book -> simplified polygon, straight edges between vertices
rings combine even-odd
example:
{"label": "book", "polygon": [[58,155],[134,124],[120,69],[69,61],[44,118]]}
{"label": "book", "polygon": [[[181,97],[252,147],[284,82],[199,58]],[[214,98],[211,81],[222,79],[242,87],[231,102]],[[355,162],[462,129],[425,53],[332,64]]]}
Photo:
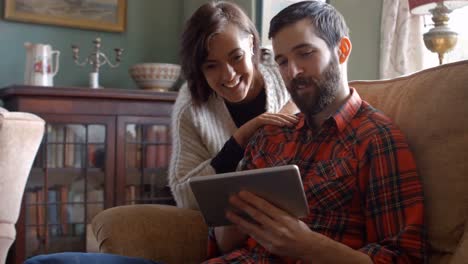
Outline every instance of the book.
{"label": "book", "polygon": [[87,147],[87,153],[88,167],[96,167],[96,145],[94,144],[88,144]]}
{"label": "book", "polygon": [[128,141],[125,145],[125,152],[126,168],[136,168],[137,166],[136,160],[137,146],[135,143],[128,143]]}
{"label": "book", "polygon": [[[81,188],[83,181],[81,178],[80,180],[74,181],[70,187],[70,191],[68,193],[68,200],[70,204],[67,207],[70,225],[72,226],[72,230],[68,230],[70,235],[77,236],[82,235],[84,231],[84,227],[82,224],[84,221],[84,214],[85,216],[84,209],[85,211],[84,202],[84,194]],[[72,185],[75,184],[75,186]]]}
{"label": "book", "polygon": [[90,223],[94,217],[96,215],[104,209],[103,202],[104,204],[104,193],[103,189],[95,189],[87,192],[87,201],[88,201],[86,205],[87,215],[86,223]]}
{"label": "book", "polygon": [[37,225],[37,216],[38,218],[37,211],[37,192],[33,189],[29,189],[31,190],[26,190],[24,195],[25,199],[26,207],[26,225],[29,225],[33,226]]}
{"label": "book", "polygon": [[37,231],[38,237],[41,241],[46,238],[45,237],[46,233],[45,234],[46,226],[45,205],[45,201],[44,192],[42,188],[37,190],[36,194],[37,202],[36,204],[37,208]]}
{"label": "book", "polygon": [[156,166],[157,146],[156,147],[157,138],[157,134],[154,128],[154,126],[149,126],[151,127],[147,127],[146,140],[145,145],[146,143],[145,164],[145,168],[155,168]]}
{"label": "book", "polygon": [[75,142],[76,142],[73,148],[74,149],[73,162],[74,168],[80,168],[84,167],[84,144],[80,142],[79,141],[78,137],[77,137]]}
{"label": "book", "polygon": [[143,146],[142,142],[143,138],[142,133],[143,135],[143,126],[141,125],[137,125],[136,128],[136,133],[135,142],[136,140],[135,149],[136,153],[135,154],[135,168],[141,168],[143,164],[142,163],[142,158]]}
{"label": "book", "polygon": [[25,235],[26,251],[29,255],[38,250],[39,244],[37,229],[38,229],[37,224],[37,193],[35,189],[26,189],[24,195],[26,210],[25,214],[26,218],[25,220],[26,224],[25,229]]}
{"label": "book", "polygon": [[62,235],[67,235],[69,232],[68,228],[70,219],[69,212],[67,208],[69,204],[68,198],[69,192],[69,190],[68,186],[64,185],[60,185],[58,188],[59,198],[60,203],[59,206],[59,214],[60,230]]}
{"label": "book", "polygon": [[143,149],[142,144],[142,127],[139,125],[127,125],[126,134],[125,150],[126,168],[139,168],[143,165],[141,163],[142,161],[142,153]]}
{"label": "book", "polygon": [[47,192],[47,221],[49,233],[52,236],[58,236],[59,234],[59,220],[58,199],[58,193],[56,189],[55,188],[57,187],[51,187]]}
{"label": "book", "polygon": [[166,126],[155,126],[156,132],[157,143],[156,148],[156,167],[161,168],[163,168],[168,166],[168,152],[167,150],[169,134],[168,136],[168,130]]}
{"label": "book", "polygon": [[57,155],[56,141],[57,139],[56,132],[55,128],[51,125],[47,125],[47,132],[46,136],[47,142],[46,146],[47,154],[47,167],[50,168],[55,168],[56,166],[56,160],[55,155]]}
{"label": "book", "polygon": [[62,125],[58,126],[58,125],[53,128],[56,130],[55,153],[56,164],[55,164],[57,168],[61,168],[64,167],[64,159],[65,153],[64,155],[65,135],[65,127]]}
{"label": "book", "polygon": [[64,155],[64,167],[75,167],[75,134],[71,127],[66,127],[65,130],[65,134]]}
{"label": "book", "polygon": [[126,192],[125,199],[125,203],[130,205],[137,204],[137,199],[139,196],[138,187],[134,185],[127,185],[125,188],[125,194]]}

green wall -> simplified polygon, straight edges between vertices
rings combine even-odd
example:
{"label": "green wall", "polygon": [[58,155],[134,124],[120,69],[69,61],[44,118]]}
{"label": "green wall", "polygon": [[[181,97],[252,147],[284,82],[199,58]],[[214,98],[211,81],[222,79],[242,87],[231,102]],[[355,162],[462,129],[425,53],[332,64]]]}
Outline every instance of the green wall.
{"label": "green wall", "polygon": [[[256,13],[256,5],[257,5],[262,1],[258,0],[227,0],[238,4],[247,13],[249,17],[255,21]],[[210,2],[210,0],[185,0],[183,1],[184,9],[184,21],[188,19],[198,7],[202,5],[207,2]]]}
{"label": "green wall", "polygon": [[[103,50],[106,54],[113,56],[113,47],[120,47],[125,49],[122,63],[117,69],[111,69],[106,65],[101,68],[100,82],[104,87],[125,88],[137,88],[128,73],[128,68],[134,64],[142,62],[157,62],[178,63],[178,43],[183,24],[196,8],[208,0],[173,0],[169,1],[155,0],[127,0],[127,27],[124,33],[112,33],[53,26],[14,22],[0,18],[0,88],[12,84],[19,84],[23,83],[25,56],[23,43],[27,41],[35,43],[47,43],[61,51],[59,74],[54,79],[55,86],[88,86],[88,74],[92,68],[88,65],[85,69],[77,66],[73,63],[70,45],[74,43],[80,46],[82,58],[90,53],[92,49],[92,40],[99,36],[102,40]],[[350,80],[363,79],[378,79],[380,29],[380,23],[382,0],[331,0],[330,2],[343,14],[351,30],[351,37],[353,48],[348,70]],[[242,6],[250,16],[254,18],[260,14],[258,8],[260,4],[260,0],[231,0]],[[3,5],[0,5],[0,11],[3,15]]]}
{"label": "green wall", "polygon": [[[362,80],[379,79],[380,36],[381,12],[382,6],[382,0],[328,0],[332,5],[343,14],[350,29],[351,39],[353,47],[348,67],[348,74],[349,80]],[[261,1],[257,0],[251,0],[256,2],[258,8],[261,8]],[[254,13],[258,17],[262,12],[257,9]],[[257,26],[260,26],[261,24],[257,22]]]}
{"label": "green wall", "polygon": [[379,79],[380,36],[381,12],[382,6],[382,0],[330,0],[330,3],[343,14],[350,30],[350,37],[353,45],[351,55],[348,66],[348,74],[349,80],[362,80]]}
{"label": "green wall", "polygon": [[19,84],[23,83],[25,56],[24,42],[28,41],[34,43],[48,43],[61,52],[60,59],[60,69],[54,80],[55,86],[88,86],[88,73],[92,70],[90,65],[84,68],[76,66],[73,61],[70,45],[74,43],[79,45],[81,59],[92,51],[92,40],[100,36],[102,40],[102,51],[114,59],[113,48],[118,47],[125,49],[122,60],[122,64],[117,68],[111,69],[106,65],[101,68],[100,75],[100,84],[105,87],[124,88],[135,88],[136,85],[128,74],[128,68],[134,64],[142,62],[158,62],[177,63],[177,46],[182,24],[183,0],[162,1],[157,0],[127,0],[127,27],[124,33],[112,33],[53,26],[7,21],[3,19],[3,10],[4,6],[0,4],[1,17],[0,22],[0,88],[12,84]]}

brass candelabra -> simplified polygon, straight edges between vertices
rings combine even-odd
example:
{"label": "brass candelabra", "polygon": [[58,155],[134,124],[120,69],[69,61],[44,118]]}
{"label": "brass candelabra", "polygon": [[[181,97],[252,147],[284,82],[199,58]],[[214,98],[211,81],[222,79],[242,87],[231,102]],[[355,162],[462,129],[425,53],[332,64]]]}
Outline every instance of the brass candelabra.
{"label": "brass candelabra", "polygon": [[94,51],[81,62],[79,62],[79,47],[73,43],[72,47],[73,55],[74,62],[78,65],[83,67],[89,64],[92,65],[93,69],[89,77],[89,86],[92,88],[100,88],[99,83],[99,70],[102,65],[108,64],[112,68],[118,67],[121,61],[121,57],[124,50],[120,48],[115,48],[114,50],[116,54],[115,63],[116,64],[112,63],[104,53],[100,51],[101,47],[101,40],[98,36],[93,42],[94,46]]}

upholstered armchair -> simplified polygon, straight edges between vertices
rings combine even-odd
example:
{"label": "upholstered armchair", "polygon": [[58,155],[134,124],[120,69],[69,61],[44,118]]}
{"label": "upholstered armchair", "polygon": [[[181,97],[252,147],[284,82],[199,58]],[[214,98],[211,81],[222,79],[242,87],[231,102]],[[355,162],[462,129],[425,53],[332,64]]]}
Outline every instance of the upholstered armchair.
{"label": "upholstered armchair", "polygon": [[16,236],[15,224],[18,218],[25,185],[34,159],[42,139],[44,132],[44,126],[45,122],[37,116],[29,113],[15,112],[10,112],[0,106],[0,263],[5,263],[7,253]]}
{"label": "upholstered armchair", "polygon": [[[388,80],[350,82],[351,86],[357,89],[361,97],[391,117],[406,135],[411,148],[414,152],[419,172],[423,181],[426,203],[426,221],[430,263],[457,264],[467,263],[468,259],[468,60],[429,69],[406,76]],[[160,205],[133,205],[112,208],[102,212],[93,219],[93,229],[101,252],[141,257],[173,263],[197,263],[205,258],[207,234],[207,229],[198,211]]]}

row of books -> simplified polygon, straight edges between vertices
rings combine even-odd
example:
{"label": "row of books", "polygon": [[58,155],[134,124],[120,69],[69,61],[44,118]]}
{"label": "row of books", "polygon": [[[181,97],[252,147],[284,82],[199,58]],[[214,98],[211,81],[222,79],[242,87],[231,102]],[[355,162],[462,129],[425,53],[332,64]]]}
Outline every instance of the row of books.
{"label": "row of books", "polygon": [[33,167],[40,168],[47,166],[47,168],[81,168],[85,167],[94,168],[103,168],[105,157],[105,144],[94,144],[72,143],[47,143],[47,147],[42,144],[33,164]]}
{"label": "row of books", "polygon": [[[66,241],[80,241],[85,234],[85,228],[84,217],[72,218],[73,215],[79,213],[74,210],[84,211],[83,204],[74,204],[74,197],[76,196],[68,185],[57,185],[45,190],[42,188],[30,188],[25,191],[24,197],[26,206],[25,207],[25,229],[26,255],[30,256],[48,252],[49,254],[52,247],[64,251],[77,250]],[[78,206],[82,208],[75,208]]]}
{"label": "row of books", "polygon": [[84,223],[90,222],[93,217],[99,212],[103,210],[104,200],[104,193],[102,189],[95,189],[87,191],[86,204],[85,203],[84,192],[78,191],[72,187],[61,185],[57,185],[45,190],[41,188],[28,189],[25,191],[26,215],[26,227],[40,239],[44,239],[46,235],[51,236],[75,236],[84,234]]}
{"label": "row of books", "polygon": [[[94,161],[94,156],[99,153],[99,149],[104,149],[105,145],[105,126],[101,125],[74,125],[70,124],[66,125],[50,124],[47,127],[47,133],[45,139],[45,144],[42,144],[35,161],[33,165],[35,167],[61,168],[65,167],[72,168],[82,168],[83,166],[94,167],[99,167]],[[84,163],[86,153],[88,157],[88,164]]]}
{"label": "row of books", "polygon": [[[56,185],[45,190],[42,188],[30,188],[25,191],[25,210],[26,208],[25,220],[26,250],[28,256],[44,253],[71,251],[76,251],[82,244],[78,243],[86,234],[86,223],[90,223],[93,217],[98,213],[104,209],[104,193],[102,189],[92,189],[87,192],[86,202],[85,204],[84,193],[79,191],[72,185]],[[125,196],[126,204],[147,204],[154,203],[176,205],[171,195],[170,188],[166,185],[160,186],[160,184],[144,184],[138,185],[130,184],[125,187]],[[81,182],[76,186],[82,186]]]}
{"label": "row of books", "polygon": [[138,143],[142,142],[147,143],[152,143],[171,144],[170,129],[167,125],[144,124],[128,124],[126,128],[126,142],[134,143]]}
{"label": "row of books", "polygon": [[[82,138],[87,134],[84,132],[76,132],[82,130],[86,127],[79,125],[57,125],[48,127],[46,144],[42,144],[34,163],[33,166],[39,168],[46,166],[49,168],[104,168],[106,149],[104,133],[99,133],[103,136],[94,136],[91,141]],[[153,125],[149,126],[133,125],[131,129],[127,130],[125,153],[126,157],[126,163],[128,168],[162,168],[167,167],[171,153],[171,140],[169,128],[166,126]]]}
{"label": "row of books", "polygon": [[143,166],[145,168],[163,168],[167,167],[171,153],[170,133],[168,126],[148,126],[144,127],[138,126],[133,134],[128,131],[126,146],[126,162],[127,168],[139,168]]}
{"label": "row of books", "polygon": [[105,125],[97,124],[82,125],[72,124],[47,124],[47,133],[45,138],[48,143],[99,143],[105,143],[106,131]]}
{"label": "row of books", "polygon": [[162,203],[166,204],[168,203],[172,204],[173,200],[171,192],[169,186],[158,187],[153,185],[147,184],[141,185],[127,185],[125,188],[125,204],[143,204]]}

